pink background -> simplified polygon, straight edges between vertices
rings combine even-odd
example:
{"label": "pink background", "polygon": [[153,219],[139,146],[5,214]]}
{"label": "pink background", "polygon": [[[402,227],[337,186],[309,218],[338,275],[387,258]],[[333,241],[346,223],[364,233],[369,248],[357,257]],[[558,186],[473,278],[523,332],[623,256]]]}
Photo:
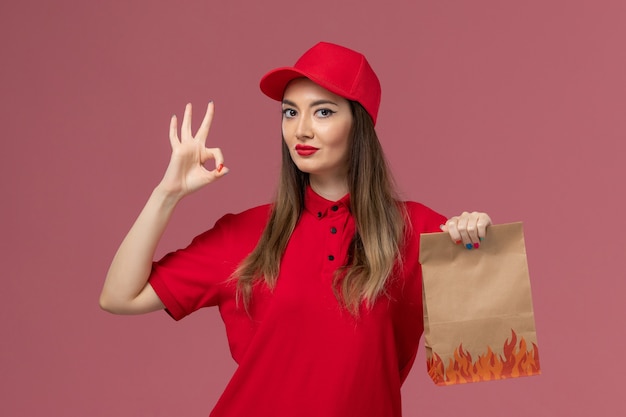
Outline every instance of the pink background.
{"label": "pink background", "polygon": [[0,156],[2,264],[0,363],[0,416],[207,416],[234,368],[217,310],[204,310],[176,324],[163,313],[139,317],[118,317],[101,312],[96,302],[112,254],[165,169],[169,157],[168,124],[171,113],[180,115],[188,100],[203,109],[209,99],[216,101],[216,117],[209,142],[223,148],[231,174],[181,204],[160,246],[158,255],[182,246],[224,214],[268,201],[272,196],[279,163],[279,107],[258,91],[258,79],[269,68],[293,63],[304,50],[321,39],[341,43],[364,52],[383,81],[383,100],[378,129],[402,192],[409,199],[418,200],[449,216],[464,210],[487,210],[497,223],[524,220],[543,369],[543,376],[446,388],[435,387],[426,376],[423,351],[403,389],[405,416],[468,415],[495,416],[626,416],[623,394],[626,339],[624,196],[626,121],[626,4],[623,0],[342,1],[114,1],[104,2],[27,0],[0,4],[0,104],[2,143]]}

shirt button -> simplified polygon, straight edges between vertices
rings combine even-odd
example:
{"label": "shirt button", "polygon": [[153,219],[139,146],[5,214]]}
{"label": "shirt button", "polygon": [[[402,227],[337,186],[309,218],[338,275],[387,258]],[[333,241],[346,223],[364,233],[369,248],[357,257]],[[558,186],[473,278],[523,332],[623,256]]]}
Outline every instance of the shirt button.
{"label": "shirt button", "polygon": [[336,205],[335,205],[331,207],[332,212],[333,211],[337,211],[339,207]]}
{"label": "shirt button", "polygon": [[318,218],[321,218],[322,216],[322,212],[318,212],[317,215]]}
{"label": "shirt button", "polygon": [[335,227],[331,227],[330,230],[331,233],[334,234],[338,231],[337,230]]}
{"label": "shirt button", "polygon": [[328,258],[328,260],[333,261],[334,260],[334,256],[333,255],[329,255]]}

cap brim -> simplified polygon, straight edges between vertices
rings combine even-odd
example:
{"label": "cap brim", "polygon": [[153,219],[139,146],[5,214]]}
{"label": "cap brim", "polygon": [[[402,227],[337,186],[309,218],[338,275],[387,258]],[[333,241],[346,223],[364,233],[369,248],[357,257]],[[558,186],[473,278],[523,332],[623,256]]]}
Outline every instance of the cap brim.
{"label": "cap brim", "polygon": [[263,76],[260,82],[260,88],[263,93],[274,100],[281,101],[283,97],[284,91],[288,83],[294,79],[303,77],[310,78],[307,74],[292,67],[283,67],[272,70]]}
{"label": "cap brim", "polygon": [[349,100],[357,100],[352,95],[344,91],[329,83],[324,81],[313,75],[293,67],[280,67],[269,72],[260,80],[260,88],[263,93],[274,100],[282,101],[285,90],[289,82],[295,79],[304,77],[307,78],[331,92]]}

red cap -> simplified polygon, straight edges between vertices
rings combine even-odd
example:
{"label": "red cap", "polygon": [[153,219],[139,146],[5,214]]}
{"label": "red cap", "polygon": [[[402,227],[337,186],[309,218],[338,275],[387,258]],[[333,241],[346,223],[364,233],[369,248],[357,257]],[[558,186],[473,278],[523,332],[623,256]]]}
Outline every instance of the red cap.
{"label": "red cap", "polygon": [[359,102],[369,114],[375,124],[380,103],[381,95],[381,88],[379,80],[364,56],[360,53],[336,44],[320,42],[307,51],[301,56],[293,67],[284,67],[275,69],[269,72],[261,78],[260,87],[263,93],[274,100],[281,101],[286,87],[289,82],[296,78],[305,77],[328,90],[346,99]]}

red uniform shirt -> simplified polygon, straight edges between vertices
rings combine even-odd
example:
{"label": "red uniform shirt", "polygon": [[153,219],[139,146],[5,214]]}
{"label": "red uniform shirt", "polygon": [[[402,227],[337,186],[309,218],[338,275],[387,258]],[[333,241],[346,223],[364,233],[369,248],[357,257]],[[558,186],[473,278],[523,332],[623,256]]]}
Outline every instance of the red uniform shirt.
{"label": "red uniform shirt", "polygon": [[340,417],[350,416],[401,417],[400,388],[413,363],[423,329],[421,268],[418,263],[419,233],[439,231],[446,219],[423,205],[411,202],[405,202],[410,220],[403,252],[403,264],[388,281],[387,292],[357,318],[340,306],[332,290],[334,271],[346,262],[348,248],[355,231],[354,220],[350,213],[348,196],[337,202],[325,200],[308,188],[305,197],[305,209],[291,237],[282,260],[276,287],[272,293],[263,285],[255,286],[249,315],[235,304],[235,283],[227,280],[243,258],[253,250],[268,220],[270,206],[260,206],[236,215],[229,214],[220,219],[212,229],[196,237],[188,247],[167,255],[155,264],[149,281],[173,318],[177,320],[200,308],[217,305],[225,324],[231,353],[239,366],[212,412],[211,417],[294,417]]}

